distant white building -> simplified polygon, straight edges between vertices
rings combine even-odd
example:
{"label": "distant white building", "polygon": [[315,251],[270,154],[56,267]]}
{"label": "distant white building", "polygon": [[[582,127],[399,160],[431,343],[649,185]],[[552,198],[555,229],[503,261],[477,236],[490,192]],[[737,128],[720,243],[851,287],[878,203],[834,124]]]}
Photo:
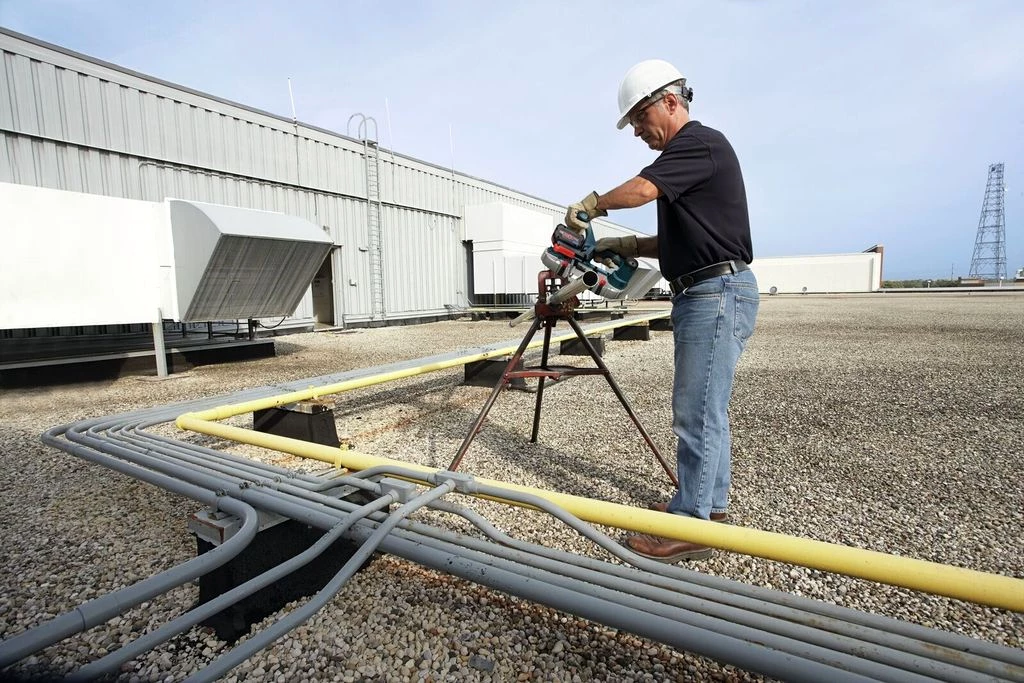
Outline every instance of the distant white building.
{"label": "distant white building", "polygon": [[883,246],[877,244],[864,252],[765,258],[756,258],[751,265],[762,293],[777,294],[802,293],[837,293],[876,292],[882,287]]}

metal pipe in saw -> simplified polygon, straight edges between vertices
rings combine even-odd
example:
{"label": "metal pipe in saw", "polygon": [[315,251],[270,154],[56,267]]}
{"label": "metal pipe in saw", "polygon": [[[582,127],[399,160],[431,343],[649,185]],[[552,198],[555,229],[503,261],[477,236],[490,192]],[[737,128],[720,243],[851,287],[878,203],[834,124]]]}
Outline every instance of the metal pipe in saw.
{"label": "metal pipe in saw", "polygon": [[[545,303],[550,306],[561,304],[585,290],[593,287],[597,285],[599,280],[597,273],[592,271],[585,271],[581,277],[572,281],[555,292],[549,295]],[[535,316],[535,308],[530,308],[509,322],[509,326],[513,327],[525,321],[530,320]]]}
{"label": "metal pipe in saw", "polygon": [[546,303],[551,306],[561,304],[585,290],[597,285],[598,281],[598,276],[596,272],[591,271],[587,271],[579,278],[564,286],[555,292],[548,296]]}

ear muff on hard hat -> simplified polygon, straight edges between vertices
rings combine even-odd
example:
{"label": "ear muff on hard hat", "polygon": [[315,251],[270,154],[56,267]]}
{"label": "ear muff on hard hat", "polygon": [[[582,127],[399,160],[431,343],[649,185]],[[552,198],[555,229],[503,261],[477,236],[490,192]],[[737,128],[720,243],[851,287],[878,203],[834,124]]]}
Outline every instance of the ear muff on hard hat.
{"label": "ear muff on hard hat", "polygon": [[617,126],[621,131],[628,123],[630,113],[639,105],[655,94],[669,86],[678,83],[681,96],[692,102],[692,89],[685,86],[686,80],[673,65],[663,60],[654,59],[640,62],[627,71],[620,85],[618,93],[618,101],[620,116]]}

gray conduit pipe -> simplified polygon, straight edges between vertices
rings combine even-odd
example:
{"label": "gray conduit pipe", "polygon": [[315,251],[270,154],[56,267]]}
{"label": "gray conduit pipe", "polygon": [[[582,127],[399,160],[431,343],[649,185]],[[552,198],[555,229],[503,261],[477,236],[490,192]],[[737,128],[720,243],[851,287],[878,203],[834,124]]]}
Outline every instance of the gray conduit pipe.
{"label": "gray conduit pipe", "polygon": [[495,493],[499,493],[503,491],[504,490],[497,490],[497,489],[493,492]]}
{"label": "gray conduit pipe", "polygon": [[331,528],[339,519],[340,511],[318,503],[307,501],[298,502],[293,496],[283,495],[271,488],[257,485],[242,477],[230,478],[203,473],[151,454],[137,452],[125,446],[76,433],[70,430],[65,434],[71,440],[166,475],[172,475],[186,482],[220,492],[227,496],[244,500],[257,508],[274,512],[325,530]]}
{"label": "gray conduit pipe", "polygon": [[[553,503],[536,496],[516,491],[503,492],[507,489],[485,485],[478,485],[474,487],[481,493],[494,496],[499,495],[504,498],[539,508],[555,517],[618,558],[649,572],[658,572],[665,565],[630,552],[604,535]],[[958,649],[943,653],[948,657],[959,662],[963,654]],[[1019,652],[1020,658],[1024,661],[1024,652]],[[970,641],[961,642],[961,646],[968,645]],[[1024,676],[1024,671],[1018,671],[1017,674]],[[815,629],[819,627],[815,619]]]}
{"label": "gray conduit pipe", "polygon": [[[767,607],[779,614],[777,618],[815,626],[815,630],[829,624],[836,630],[852,629],[859,635],[849,636],[863,641],[871,629],[893,634],[902,633],[903,643],[910,639],[926,643],[910,645],[914,651],[928,659],[942,659],[947,656],[958,665],[972,662],[984,670],[991,666],[970,653],[983,653],[995,660],[1016,666],[1024,662],[1024,652],[879,616],[739,583],[665,565],[637,557],[636,561],[652,572],[674,577],[660,579],[659,583],[670,590],[679,590],[678,581],[695,581],[698,585],[685,587],[686,592],[696,591],[712,602],[757,612]],[[512,499],[538,507],[549,507],[556,517],[563,515],[569,524],[574,519],[584,536],[590,527],[544,500],[496,487],[481,487],[480,492],[497,497]],[[567,565],[598,561],[562,553],[558,561]],[[622,557],[625,551],[613,542],[606,540],[604,545],[607,550]],[[544,554],[547,550],[533,545],[523,562],[527,564],[532,556]],[[602,571],[617,571],[615,565],[600,563]],[[401,476],[407,474],[393,467],[387,472]],[[638,581],[637,575],[630,575],[630,582]],[[937,652],[928,642],[944,649]],[[431,527],[423,527],[425,534],[430,533]],[[442,501],[434,507],[449,506]],[[999,674],[1006,675],[1009,671],[1002,669]],[[414,528],[415,522],[411,522],[407,528]]]}
{"label": "gray conduit pipe", "polygon": [[267,463],[260,462],[225,451],[221,451],[197,444],[185,443],[175,439],[147,431],[151,427],[174,421],[181,413],[180,409],[172,412],[166,411],[162,413],[146,415],[144,420],[127,422],[120,420],[107,421],[113,431],[128,434],[138,438],[160,443],[167,447],[192,453],[200,453],[216,460],[225,462],[237,467],[265,473],[269,476],[276,476],[312,487],[321,486],[324,482],[322,477],[299,472]]}
{"label": "gray conduit pipe", "polygon": [[[814,638],[827,626],[834,632],[855,640],[872,642],[894,652],[904,651],[922,658],[917,667],[931,668],[931,660],[939,660],[958,667],[964,666],[995,675],[1018,677],[1024,681],[1024,671],[1017,667],[1024,663],[1024,652],[990,643],[927,628],[783,593],[779,593],[665,565],[637,557],[635,562],[651,572],[666,573],[676,578],[661,580],[661,585],[688,580],[705,583],[708,587],[690,586],[684,591],[701,593],[704,598],[729,607],[744,609],[788,622],[794,621],[811,627]],[[549,507],[561,513],[561,509],[545,501],[495,487],[481,488],[481,492],[498,497],[520,500],[536,507]],[[587,559],[564,554],[558,560],[567,566]],[[604,548],[621,557],[623,552],[615,542],[605,541]],[[861,642],[849,643],[848,651],[860,650]],[[602,572],[614,571],[616,566],[602,563]],[[544,554],[545,549],[534,546],[533,555]],[[378,469],[402,476],[401,472],[383,467]],[[576,520],[583,527],[576,529],[584,534],[590,527]],[[892,634],[896,647],[884,636]],[[961,678],[966,673],[958,669],[955,677]],[[587,581],[599,581],[601,573]],[[431,527],[426,527],[420,533],[429,534]],[[632,575],[629,580],[634,583],[639,579]],[[449,505],[442,501],[434,507]],[[529,555],[522,562],[529,564]],[[1009,665],[1000,667],[999,661]]]}
{"label": "gray conduit pipe", "polygon": [[[633,595],[630,605],[642,605],[644,611],[674,619],[688,625],[743,640],[759,642],[772,648],[798,656],[840,666],[844,669],[887,680],[917,681],[922,679],[917,674],[906,671],[908,665],[926,668],[941,672],[947,680],[965,680],[966,672],[958,668],[959,674],[931,660],[909,657],[906,654],[799,625],[755,614],[749,615],[737,608],[721,607],[707,601],[694,598],[682,598],[684,611],[666,606],[680,600],[680,595],[650,588],[657,596],[652,600],[636,596],[634,590],[626,590]],[[559,568],[554,573],[544,571],[546,581],[568,588],[579,585],[574,578],[565,576],[566,568]],[[492,487],[480,487],[479,492],[493,496],[497,491]],[[524,496],[523,503],[534,504],[533,496]],[[849,652],[857,652],[859,656],[849,656]],[[486,559],[477,558],[479,562],[487,563]]]}
{"label": "gray conduit pipe", "polygon": [[351,513],[304,551],[288,560],[176,618],[164,625],[100,659],[87,665],[68,677],[68,681],[86,681],[106,674],[115,673],[122,664],[133,659],[250,595],[304,566],[319,556],[331,546],[355,523],[369,514],[378,511],[396,501],[392,494],[386,494]]}
{"label": "gray conduit pipe", "polygon": [[[590,578],[599,583],[614,583],[614,589],[623,591],[651,604],[647,611],[672,617],[661,610],[660,605],[672,605],[692,614],[724,620],[729,625],[721,628],[684,618],[689,624],[749,640],[754,636],[742,630],[748,629],[844,654],[843,668],[875,676],[881,672],[862,669],[860,661],[869,661],[919,674],[951,681],[990,680],[989,676],[966,670],[958,663],[935,661],[943,657],[915,656],[886,645],[870,643],[847,634],[841,635],[822,630],[818,627],[794,622],[680,593],[667,593],[662,589],[632,585],[627,581],[616,581],[597,576]],[[534,496],[514,492],[519,502],[540,507],[613,554],[642,568],[660,563],[636,557],[594,529],[550,503]],[[562,585],[567,581],[576,581],[567,567],[558,567],[554,572],[565,577],[553,581]],[[759,642],[795,654],[801,654],[782,643],[774,646],[770,637],[761,637]],[[494,487],[479,486],[478,492],[494,496],[499,491]],[[900,675],[881,670],[886,679],[901,680]],[[741,630],[734,633],[733,624]],[[955,654],[963,654],[946,652],[945,657]],[[529,557],[519,559],[528,562]]]}
{"label": "gray conduit pipe", "polygon": [[497,492],[496,491],[496,493],[497,493]]}
{"label": "gray conduit pipe", "polygon": [[[140,472],[137,466],[121,462],[108,462],[113,459],[81,447],[70,450],[74,455],[159,486],[238,516],[243,520],[243,525],[237,534],[216,549],[130,586],[107,594],[82,604],[73,610],[0,643],[0,669],[5,667],[36,651],[104,622],[134,606],[192,580],[228,562],[245,548],[254,537],[258,528],[258,515],[251,506],[230,498],[219,498],[212,492],[151,472]],[[44,442],[53,445],[61,428],[50,429],[43,436]]]}
{"label": "gray conduit pipe", "polygon": [[[262,498],[266,495],[261,492],[253,492],[253,494],[260,498]],[[243,492],[246,494],[250,494],[249,490],[246,491],[248,492]]]}
{"label": "gray conduit pipe", "polygon": [[192,683],[201,683],[215,680],[225,674],[233,668],[307,620],[329,602],[378,547],[401,520],[427,504],[451,492],[455,487],[454,482],[448,481],[414,498],[400,507],[364,541],[359,549],[333,578],[307,603],[289,613],[268,628],[256,634],[242,645],[220,656],[207,667],[185,680]]}
{"label": "gray conduit pipe", "polygon": [[[758,632],[756,640],[738,639],[714,630],[679,628],[688,621],[682,612],[677,618],[664,620],[674,625],[674,636],[667,636],[665,630],[648,628],[651,619],[665,619],[635,606],[636,600],[623,602],[621,592],[578,583],[569,589],[547,583],[546,577],[536,572],[517,573],[504,568],[515,564],[487,557],[481,562],[474,559],[475,553],[467,553],[456,546],[449,551],[450,544],[414,537],[410,539],[405,531],[395,531],[382,547],[385,551],[498,590],[521,597],[693,652],[736,664],[745,668],[788,680],[822,680],[826,670],[832,672],[829,679],[837,677],[836,670],[818,661],[764,647],[764,634]],[[856,667],[873,671],[872,678],[913,681],[930,680],[908,673],[852,658]],[[595,595],[603,596],[601,600],[611,604],[597,611],[581,609],[579,602]],[[783,662],[800,662],[800,666],[812,672],[805,676],[798,676]],[[577,597],[554,601],[549,598],[551,591],[560,590]],[[439,546],[444,552],[444,560],[431,560],[430,556]],[[496,581],[497,572],[506,572],[508,581]],[[357,537],[368,532],[360,526],[352,531]],[[837,659],[832,652],[824,652],[827,659]],[[861,680],[857,675],[845,671],[846,676]],[[545,584],[549,588],[539,589],[538,584]]]}
{"label": "gray conduit pipe", "polygon": [[[944,653],[940,652],[936,653],[933,648],[922,646],[918,643],[912,643],[911,646],[918,646],[918,651],[914,654],[923,654],[924,656],[912,666],[919,668],[934,668],[934,659],[940,660],[947,658],[951,659],[951,663],[955,662],[957,668],[955,672],[951,673],[947,671],[947,676],[957,680],[963,680],[967,673],[959,666],[965,663],[969,665],[973,664],[979,666],[983,669],[991,670],[991,664],[978,660],[978,658],[964,652],[965,649],[970,650],[976,641],[951,634],[946,634],[956,641],[951,643],[957,650],[950,650]],[[811,636],[812,640],[819,637],[822,632],[816,627],[821,625],[824,620],[826,622],[830,620],[811,615],[795,613],[792,608],[778,607],[777,610],[783,612],[783,618],[786,621],[781,622],[784,628],[788,628],[792,626],[789,622],[794,620],[808,624],[814,624],[816,628],[804,631]],[[839,642],[847,642],[851,647],[841,649],[856,650],[858,651],[864,646],[863,639],[855,636],[842,636]],[[899,648],[886,647],[882,652],[882,659],[889,657],[891,653],[897,653],[897,657],[902,665],[903,658],[898,657],[899,652]],[[1020,654],[1013,650],[992,645],[992,649],[999,651],[992,654]],[[539,507],[543,505],[550,505],[545,501],[535,500],[531,498],[525,498],[521,501],[528,504],[535,504]],[[481,492],[491,495],[499,496],[504,490],[497,488],[492,488]],[[866,628],[847,623],[845,625],[859,632],[863,637]],[[734,607],[732,608],[726,607],[732,610],[726,617],[732,618],[742,610]],[[567,565],[574,559],[578,561],[581,559],[566,555],[569,560],[563,560]],[[645,561],[657,568],[664,569],[664,566],[653,562]],[[602,574],[597,574],[596,576],[587,578],[588,581],[596,580],[600,578]],[[1010,672],[1005,669],[1001,669],[997,672],[1004,675]],[[925,635],[935,633],[927,629],[919,629],[925,631]],[[635,582],[638,578],[635,576],[631,576],[630,581]],[[883,625],[888,621],[899,624],[893,620],[883,620],[882,621]],[[617,546],[612,542],[612,551],[617,550]],[[445,503],[439,503],[434,506],[439,507],[446,505]],[[809,601],[805,599],[803,600],[813,605],[813,601]],[[705,589],[704,593],[714,592]],[[533,547],[542,552],[544,549]],[[532,555],[527,555],[525,558],[530,559]],[[724,594],[724,597],[728,598],[729,594]],[[835,608],[842,611],[845,608]],[[873,638],[878,639],[877,634]],[[850,642],[852,638],[856,642]],[[840,626],[834,623],[833,626]],[[619,555],[623,552],[619,550]],[[763,616],[760,621],[764,621]],[[690,588],[685,589],[689,592]],[[903,641],[908,640],[904,637]],[[934,670],[938,672],[939,668]],[[580,524],[584,527],[588,526]],[[610,565],[603,565],[607,567]]]}
{"label": "gray conduit pipe", "polygon": [[244,473],[250,477],[292,482],[296,485],[312,488],[315,484],[307,479],[296,477],[295,473],[272,465],[244,459],[238,463],[218,455],[211,449],[197,445],[184,444],[156,435],[138,431],[136,427],[128,426],[119,426],[105,431],[113,438],[131,442],[138,446],[150,444],[145,447],[161,450],[168,455],[197,462],[201,457],[204,467],[226,473],[228,468],[237,473]]}
{"label": "gray conduit pipe", "polygon": [[[244,475],[251,474],[224,463],[210,463],[205,455],[150,441],[123,433],[115,435],[119,442],[133,446],[142,452],[161,455],[179,462],[185,462],[227,476],[242,478],[257,485],[271,488],[333,506],[337,505],[338,499],[320,492],[320,488],[325,491],[330,489],[317,486],[304,486],[300,483],[281,481],[275,475],[266,475],[255,481]],[[330,480],[330,488],[337,488],[348,485],[363,490],[376,493],[379,489],[375,484],[359,479],[350,481],[350,477],[342,476]]]}
{"label": "gray conduit pipe", "polygon": [[[364,481],[363,472],[340,474],[327,478],[320,476],[297,473],[287,469],[264,463],[256,462],[243,457],[197,445],[188,444],[145,431],[145,429],[159,422],[149,422],[148,424],[129,426],[118,430],[118,433],[129,434],[137,440],[141,439],[147,442],[156,442],[175,452],[190,455],[200,454],[233,467],[237,464],[252,469],[257,472],[262,470],[267,478],[272,479],[278,475],[283,481],[305,488],[310,491],[322,493],[331,489],[347,486],[373,491],[372,485]],[[174,420],[178,415],[174,415],[165,421]]]}
{"label": "gray conduit pipe", "polygon": [[[1014,664],[1011,659],[1024,659],[1024,652],[988,643],[988,658],[971,653],[980,641],[956,634],[948,634],[945,644],[930,642],[828,616],[742,595],[738,592],[724,591],[691,583],[681,585],[679,579],[652,580],[650,573],[664,574],[656,568],[644,573],[617,565],[531,544],[509,537],[493,527],[485,518],[470,510],[447,504],[441,501],[434,508],[465,517],[495,542],[522,552],[513,556],[480,540],[421,525],[415,527],[415,532],[462,545],[472,550],[492,554],[540,569],[563,574],[570,578],[711,615],[720,613],[711,610],[693,609],[704,600],[724,607],[720,615],[728,617],[732,610],[740,610],[733,621],[752,625],[756,620],[747,615],[758,615],[781,621],[784,630],[787,622],[873,644],[927,659],[934,659],[959,667],[964,667],[991,676],[1024,681],[1024,669]],[[857,642],[846,652],[862,654],[864,646]],[[926,636],[941,632],[926,629]],[[957,671],[958,680],[963,680],[964,673]],[[829,646],[829,642],[821,640],[820,645]]]}
{"label": "gray conduit pipe", "polygon": [[104,439],[86,432],[80,432],[76,426],[65,431],[65,437],[70,441],[96,449],[108,454],[210,490],[230,493],[250,487],[261,488],[271,488],[269,481],[255,482],[243,476],[234,476],[223,474],[214,474],[198,471],[194,468],[187,467],[161,455],[152,449],[136,449]]}
{"label": "gray conduit pipe", "polygon": [[[756,642],[741,640],[718,633],[682,627],[679,621],[655,615],[618,601],[620,594],[598,586],[580,586],[580,590],[569,590],[545,581],[534,571],[525,577],[506,569],[501,561],[485,564],[478,562],[458,548],[450,548],[445,544],[406,539],[403,532],[396,531],[380,546],[387,552],[410,559],[418,563],[494,589],[669,645],[678,649],[699,654],[782,680],[812,683],[874,680],[854,673],[778,651]],[[366,533],[361,526],[353,529],[354,534]]]}
{"label": "gray conduit pipe", "polygon": [[[292,518],[321,527],[328,527],[333,525],[335,511],[324,511],[321,507],[314,504],[298,504],[293,501],[288,501],[267,491],[250,488],[251,489],[241,489],[237,494],[246,499],[258,507],[271,510]],[[476,574],[465,577],[484,584],[501,589],[501,586],[494,586],[486,580],[486,570],[482,570]],[[707,654],[706,650],[687,648],[703,654]],[[413,543],[414,549],[422,544],[422,540]],[[443,565],[434,568],[444,571],[448,568]],[[417,561],[415,556],[410,557],[401,553],[395,553]],[[353,532],[357,534],[363,530],[358,526]],[[633,631],[644,635],[644,631]],[[523,580],[528,582],[532,579],[527,578]],[[748,643],[751,647],[756,647],[752,643]],[[566,611],[574,612],[570,608]],[[395,551],[384,548],[390,552]],[[514,590],[512,594],[518,594]],[[389,543],[385,539],[385,544]]]}
{"label": "gray conduit pipe", "polygon": [[228,466],[261,474],[269,479],[280,478],[297,486],[301,486],[309,490],[322,492],[327,489],[348,485],[367,489],[366,483],[347,474],[325,479],[325,477],[300,473],[273,465],[254,461],[250,459],[198,445],[188,444],[143,430],[150,425],[126,427],[125,433],[136,438],[158,443],[169,449],[186,454],[199,454],[216,462],[221,462]]}

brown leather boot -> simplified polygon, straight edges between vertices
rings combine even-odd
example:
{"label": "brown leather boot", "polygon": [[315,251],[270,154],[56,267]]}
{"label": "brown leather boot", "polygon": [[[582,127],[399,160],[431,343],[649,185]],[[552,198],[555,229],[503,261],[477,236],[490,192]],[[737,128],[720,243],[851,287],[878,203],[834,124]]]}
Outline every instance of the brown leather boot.
{"label": "brown leather boot", "polygon": [[[729,516],[727,512],[710,512],[710,521],[725,523],[729,522]],[[651,505],[650,509],[661,512],[667,512],[668,502],[660,502]]]}
{"label": "brown leather boot", "polygon": [[683,560],[691,560],[706,559],[712,555],[712,548],[689,542],[670,539],[641,534],[637,534],[626,537],[626,546],[636,554],[664,563],[673,563]]}

